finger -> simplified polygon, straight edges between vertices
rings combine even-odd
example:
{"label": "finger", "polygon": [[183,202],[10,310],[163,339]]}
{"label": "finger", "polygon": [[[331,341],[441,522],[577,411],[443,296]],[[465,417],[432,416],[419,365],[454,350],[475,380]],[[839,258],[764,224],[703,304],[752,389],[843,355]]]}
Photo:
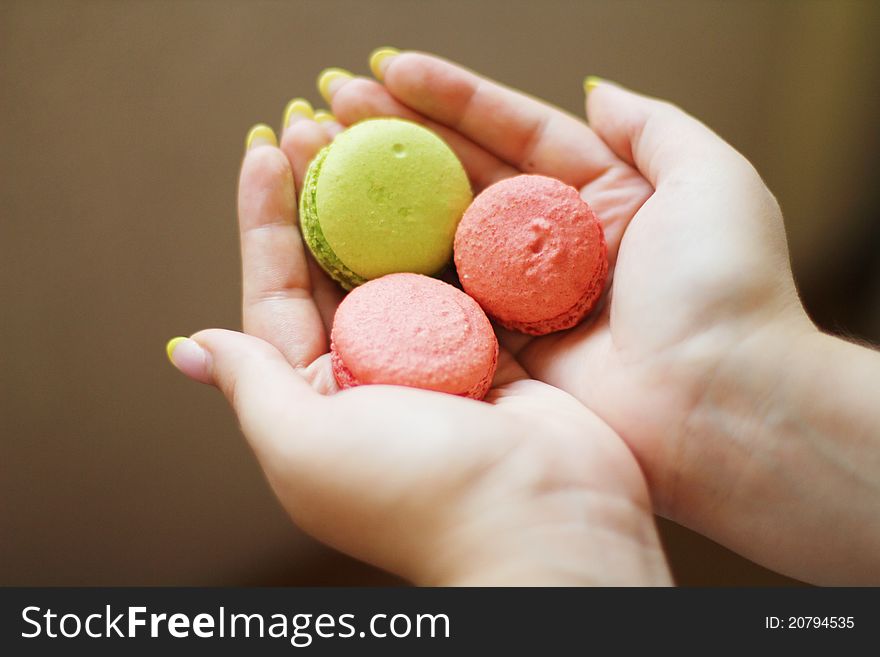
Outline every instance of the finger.
{"label": "finger", "polygon": [[330,143],[330,138],[314,119],[314,110],[309,102],[301,98],[295,98],[288,103],[285,110],[282,128],[282,137],[280,147],[290,162],[297,193],[301,190],[309,163],[326,144]]}
{"label": "finger", "polygon": [[498,341],[502,348],[512,354],[515,359],[520,352],[536,337],[534,336],[507,329],[496,323],[493,324]]}
{"label": "finger", "polygon": [[475,189],[480,190],[502,179],[515,175],[519,172],[508,164],[485,150],[454,130],[430,120],[395,100],[381,84],[364,78],[343,78],[336,81],[328,90],[328,96],[331,100],[334,113],[343,124],[349,125],[364,119],[383,116],[399,117],[421,123],[435,132],[448,144],[461,161]]}
{"label": "finger", "polygon": [[502,348],[499,350],[497,367],[492,382],[492,388],[504,386],[521,379],[528,378],[528,374],[507,349]]}
{"label": "finger", "polygon": [[282,125],[282,137],[280,146],[290,162],[294,177],[295,186],[298,194],[302,188],[308,166],[311,161],[323,147],[330,143],[344,128],[333,115],[325,110],[314,110],[309,102],[302,98],[295,98],[286,105]]}
{"label": "finger", "polygon": [[210,329],[194,334],[190,339],[178,338],[169,343],[169,356],[173,364],[189,378],[218,387],[232,406],[253,449],[261,459],[288,448],[283,438],[290,435],[289,427],[296,427],[305,436],[315,418],[323,398],[290,366],[283,354],[270,344],[255,337],[236,332],[219,329]]}
{"label": "finger", "polygon": [[455,130],[520,171],[551,176],[579,188],[604,174],[608,169],[622,164],[620,160],[584,122],[561,110],[435,56],[413,52],[406,52],[383,60],[383,81],[390,94],[401,103],[430,119]]}
{"label": "finger", "polygon": [[[629,222],[653,190],[644,178],[629,164],[618,158],[586,124],[558,109],[500,85],[441,59],[417,53],[407,53],[384,58],[381,71],[392,103],[424,112],[428,118],[453,127],[479,143],[500,160],[510,162],[505,168],[552,176],[579,188],[582,196],[592,206],[603,225],[610,264],[614,266],[622,237]],[[353,84],[339,87],[339,103],[350,94],[356,97],[350,102],[366,102],[367,89],[357,94]]]}
{"label": "finger", "polygon": [[275,138],[270,128],[263,126],[266,135],[257,140],[250,139],[240,175],[238,207],[243,274],[243,324],[245,332],[267,340],[277,347],[294,367],[305,367],[327,350],[323,323],[313,300],[306,255],[300,234],[295,222],[296,212],[293,176],[287,158],[275,145]]}
{"label": "finger", "polygon": [[[617,350],[610,328],[611,303],[606,303],[597,316],[569,330],[551,334],[522,343],[518,352],[514,351],[514,355],[532,377],[553,386],[566,390],[581,400],[594,400],[606,390],[621,368],[615,360]],[[573,371],[586,374],[573,379]],[[588,373],[603,373],[603,376],[595,376]],[[578,383],[574,386],[570,385],[574,379]]]}
{"label": "finger", "polygon": [[325,110],[319,110],[315,112],[315,121],[319,124],[329,141],[333,141],[334,137],[344,130],[344,126],[339,121],[332,113]]}
{"label": "finger", "polygon": [[686,177],[691,181],[718,173],[729,175],[732,166],[752,168],[742,156],[707,127],[672,104],[637,94],[611,83],[593,78],[588,80],[587,114],[590,124],[596,132],[620,158],[636,167],[655,188],[670,177]]}
{"label": "finger", "polygon": [[[332,141],[331,133],[342,129],[341,125],[334,120],[316,121],[311,105],[302,99],[295,99],[288,104],[284,119],[285,127],[282,135],[281,148],[290,163],[298,196],[301,192],[308,166],[320,150]],[[320,314],[325,331],[329,331],[335,311],[344,295],[342,290],[320,267],[311,256],[306,257],[313,298]]]}

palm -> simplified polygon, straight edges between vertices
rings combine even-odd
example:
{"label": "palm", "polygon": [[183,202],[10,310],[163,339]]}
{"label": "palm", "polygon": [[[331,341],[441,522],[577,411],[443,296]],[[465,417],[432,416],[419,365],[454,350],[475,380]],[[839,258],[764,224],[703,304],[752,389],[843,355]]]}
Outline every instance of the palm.
{"label": "palm", "polygon": [[[420,390],[381,386],[363,386],[312,402],[323,414],[319,429],[305,429],[301,412],[284,423],[290,428],[265,439],[286,446],[260,455],[271,484],[296,523],[322,541],[379,566],[411,578],[421,564],[409,562],[409,555],[425,555],[441,542],[441,536],[463,536],[461,542],[451,541],[443,558],[455,562],[468,558],[476,547],[467,540],[468,527],[479,526],[481,536],[490,535],[510,544],[528,541],[525,519],[551,515],[534,512],[562,494],[577,508],[589,508],[595,498],[616,500],[649,515],[650,503],[635,460],[613,432],[572,398],[537,381],[521,380],[493,390],[487,403]],[[245,432],[254,430],[243,422]]]}

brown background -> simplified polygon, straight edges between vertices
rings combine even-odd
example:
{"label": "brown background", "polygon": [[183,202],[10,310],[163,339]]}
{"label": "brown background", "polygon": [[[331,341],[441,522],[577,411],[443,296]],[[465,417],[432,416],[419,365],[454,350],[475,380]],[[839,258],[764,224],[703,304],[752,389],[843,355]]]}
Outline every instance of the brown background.
{"label": "brown background", "polygon": [[[0,0],[0,215],[2,219],[0,361],[0,584],[179,584],[370,583],[394,580],[315,545],[292,526],[270,495],[220,395],[186,381],[167,364],[162,348],[169,337],[212,326],[238,327],[239,276],[234,207],[235,182],[246,130],[258,120],[278,124],[285,101],[298,94],[318,102],[313,79],[323,67],[337,65],[365,74],[367,54],[379,44],[431,50],[581,114],[581,77],[591,72],[676,101],[711,125],[755,162],[784,208],[798,280],[810,311],[826,326],[876,340],[880,337],[880,227],[878,216],[878,4],[865,2],[472,2],[12,2]],[[678,527],[661,525],[678,581],[685,584],[758,584],[787,582]]]}

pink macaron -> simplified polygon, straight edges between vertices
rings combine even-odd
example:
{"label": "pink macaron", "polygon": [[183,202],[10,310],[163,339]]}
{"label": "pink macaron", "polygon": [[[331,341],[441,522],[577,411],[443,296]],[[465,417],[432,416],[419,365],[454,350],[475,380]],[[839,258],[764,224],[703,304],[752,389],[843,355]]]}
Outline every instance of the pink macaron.
{"label": "pink macaron", "polygon": [[365,384],[386,384],[408,386],[482,399],[489,390],[497,366],[498,343],[488,317],[474,300],[453,286],[433,278],[412,273],[398,273],[371,280],[348,294],[337,309],[331,333],[331,359],[334,376],[342,389]]}
{"label": "pink macaron", "polygon": [[577,324],[593,309],[603,292],[608,270],[607,250],[602,227],[593,211],[574,188],[555,179],[536,175],[521,175],[497,183],[484,190],[467,209],[457,229],[454,244],[455,265],[463,288],[491,316],[507,328],[529,334],[540,335],[569,328]]}

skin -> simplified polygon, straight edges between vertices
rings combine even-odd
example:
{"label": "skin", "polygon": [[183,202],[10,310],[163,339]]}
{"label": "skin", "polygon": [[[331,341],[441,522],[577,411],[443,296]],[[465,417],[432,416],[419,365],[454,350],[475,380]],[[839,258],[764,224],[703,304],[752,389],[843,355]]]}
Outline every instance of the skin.
{"label": "skin", "polygon": [[[443,136],[466,166],[475,190],[521,172],[551,175],[577,187],[603,221],[614,278],[602,313],[574,330],[537,339],[502,334],[507,350],[490,406],[419,391],[377,387],[334,395],[324,358],[326,327],[341,293],[305,257],[292,219],[294,194],[285,165],[270,147],[257,148],[245,158],[240,189],[246,331],[257,338],[223,331],[205,331],[177,347],[173,360],[185,374],[224,389],[282,502],[306,530],[341,549],[422,583],[668,583],[668,575],[645,507],[647,497],[637,469],[616,435],[628,444],[646,475],[655,510],[773,569],[816,583],[880,583],[880,403],[880,354],[817,331],[795,294],[779,207],[749,162],[706,127],[668,103],[640,96],[608,83],[598,84],[587,97],[587,124],[559,110],[432,56],[407,52],[382,61],[382,81],[338,78],[329,89],[338,123],[299,121],[285,131],[282,146],[298,185],[310,157],[343,126],[371,116],[399,116],[423,122]],[[412,427],[425,425],[431,459],[421,460],[410,436]],[[529,379],[526,373],[567,391],[596,414],[574,407],[563,393]]]}
{"label": "skin", "polygon": [[445,394],[394,386],[362,386],[338,392],[331,371],[326,334],[341,293],[307,255],[296,223],[296,196],[308,162],[340,127],[299,117],[284,131],[280,149],[265,143],[252,144],[243,161],[239,186],[239,215],[243,268],[243,333],[211,328],[177,344],[171,359],[191,379],[218,386],[229,400],[273,490],[296,523],[319,540],[419,584],[497,585],[666,585],[672,583],[656,531],[646,484],[633,454],[615,432],[568,393],[531,379],[510,355],[502,352],[496,377],[485,403]]}
{"label": "skin", "polygon": [[604,309],[596,318],[570,331],[535,339],[507,334],[502,340],[528,374],[569,392],[610,425],[632,447],[647,477],[656,511],[782,573],[817,583],[880,583],[880,354],[819,332],[804,312],[793,283],[780,208],[751,164],[708,128],[669,103],[637,95],[608,82],[599,83],[586,98],[588,122],[431,55],[407,52],[382,60],[382,83],[362,78],[336,80],[330,89],[333,111],[343,125],[377,115],[400,116],[425,123],[440,133],[460,156],[477,191],[497,180],[522,172],[554,176],[578,188],[604,223],[613,278]]}

